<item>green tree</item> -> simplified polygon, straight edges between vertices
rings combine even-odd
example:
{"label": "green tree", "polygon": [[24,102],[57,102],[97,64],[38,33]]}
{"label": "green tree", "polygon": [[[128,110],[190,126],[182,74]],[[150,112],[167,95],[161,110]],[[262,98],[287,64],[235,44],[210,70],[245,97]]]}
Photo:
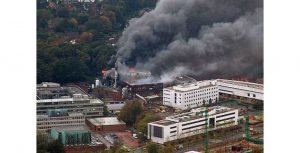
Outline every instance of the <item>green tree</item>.
{"label": "green tree", "polygon": [[48,4],[47,0],[37,0],[37,7],[38,9],[45,8],[46,8],[46,7]]}
{"label": "green tree", "polygon": [[142,106],[140,102],[138,101],[132,100],[134,101],[128,101],[121,110],[118,116],[118,120],[119,119],[123,121],[128,125],[132,126],[136,121],[138,115],[139,116],[142,112]]}
{"label": "green tree", "polygon": [[90,19],[85,23],[86,29],[87,31],[96,30],[98,32],[102,31],[104,30],[104,26],[100,20],[101,19]]}
{"label": "green tree", "polygon": [[92,40],[93,36],[94,35],[90,32],[83,32],[80,37],[80,41],[84,42],[88,42]]}
{"label": "green tree", "polygon": [[108,116],[109,113],[108,108],[106,102],[103,107],[103,116]]}
{"label": "green tree", "polygon": [[147,145],[147,149],[148,153],[159,153],[160,148],[159,145],[158,145],[154,143],[151,143]]}
{"label": "green tree", "polygon": [[76,82],[80,82],[85,80],[86,79],[85,74],[87,71],[87,66],[81,61],[77,58],[69,58],[67,59],[58,61],[54,66],[53,72],[54,72],[53,76],[55,80],[60,83]]}
{"label": "green tree", "polygon": [[38,153],[42,153],[47,152],[47,133],[37,132],[37,151]]}
{"label": "green tree", "polygon": [[48,144],[47,151],[49,151],[51,153],[64,153],[63,145],[60,141],[56,140],[52,141]]}
{"label": "green tree", "polygon": [[[107,36],[115,35],[121,33],[126,24],[128,19],[134,17],[138,11],[146,7],[152,7],[148,4],[153,3],[155,7],[155,1],[141,0],[121,0],[103,1],[100,3],[93,3],[84,6],[89,10],[85,10],[82,3],[64,5],[62,1],[52,0],[37,0],[37,82],[39,83],[43,81],[50,81],[64,83],[82,81],[89,81],[96,76],[99,76],[101,68],[106,67],[112,55],[116,53],[116,48],[106,44],[106,40]],[[76,42],[78,45],[69,46],[69,40],[74,37],[81,40]],[[49,7],[49,1],[58,4],[58,7]],[[99,16],[99,10],[101,10],[101,15]],[[71,36],[69,32],[73,32]]]}
{"label": "green tree", "polygon": [[140,132],[141,132],[146,135],[147,133],[147,126],[148,128],[147,124],[150,122],[151,122],[161,119],[157,116],[156,115],[156,114],[152,112],[148,112],[143,114],[137,119],[136,127],[139,133]]}
{"label": "green tree", "polygon": [[69,16],[69,11],[66,7],[62,6],[60,7],[56,10],[56,15],[59,17],[64,18],[68,18]]}
{"label": "green tree", "polygon": [[48,25],[48,20],[49,20],[51,16],[47,10],[45,9],[38,9],[37,12],[37,28],[46,28]]}
{"label": "green tree", "polygon": [[77,16],[77,20],[79,24],[83,24],[88,21],[89,17],[87,16],[89,15],[81,14]]}
{"label": "green tree", "polygon": [[166,144],[168,145],[164,147],[163,150],[164,153],[174,153],[175,151],[174,147],[170,144]]}

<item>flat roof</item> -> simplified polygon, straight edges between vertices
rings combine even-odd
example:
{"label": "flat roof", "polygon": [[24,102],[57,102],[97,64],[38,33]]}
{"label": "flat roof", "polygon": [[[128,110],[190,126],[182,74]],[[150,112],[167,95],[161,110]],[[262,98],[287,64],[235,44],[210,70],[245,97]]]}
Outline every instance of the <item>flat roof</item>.
{"label": "flat roof", "polygon": [[39,99],[55,99],[66,98],[70,98],[76,96],[82,95],[83,96],[87,96],[89,95],[80,88],[76,86],[72,86],[56,87],[42,87],[38,85],[37,86],[37,95]]}
{"label": "flat roof", "polygon": [[[151,123],[154,124],[166,126],[177,123],[182,122],[186,122],[191,120],[200,119],[198,118],[203,118],[205,117],[204,110],[205,112],[205,107],[201,107],[199,108],[193,109],[189,112],[187,112],[179,114],[166,117],[165,119],[153,122]],[[208,116],[210,116],[218,114],[235,110],[237,110],[237,109],[225,107],[219,106],[208,107]]]}
{"label": "flat roof", "polygon": [[96,126],[101,125],[114,125],[125,124],[125,122],[118,120],[117,117],[103,117],[101,118],[93,118],[87,119],[88,121],[92,123],[92,124]]}
{"label": "flat roof", "polygon": [[176,81],[189,82],[196,82],[197,80],[188,76],[184,75],[185,76],[180,76],[175,78]]}
{"label": "flat roof", "polygon": [[61,127],[57,127],[51,128],[59,132],[66,131],[89,131],[89,129],[87,127],[83,126],[65,126]]}
{"label": "flat roof", "polygon": [[68,115],[71,116],[85,116],[81,113],[75,112],[68,112]]}
{"label": "flat roof", "polygon": [[46,115],[37,115],[37,119],[42,118],[48,118],[50,116]]}
{"label": "flat roof", "polygon": [[[179,122],[192,120],[205,117],[204,115],[205,109],[205,107],[201,107],[193,109],[189,112],[183,113],[180,114],[167,117],[167,118],[179,120]],[[230,108],[221,106],[213,106],[208,108],[208,116],[216,115],[217,114],[226,112],[234,110],[234,108]]]}
{"label": "flat roof", "polygon": [[38,120],[40,118],[51,118],[49,117],[53,118],[57,118],[69,116],[71,117],[80,116],[85,116],[81,113],[75,112],[68,112],[68,115],[62,116],[58,116],[52,117],[48,115],[37,115]]}
{"label": "flat roof", "polygon": [[92,103],[103,103],[100,99],[96,99],[80,98],[62,98],[58,99],[47,99],[37,100],[37,103],[42,103],[57,102],[64,102],[79,101],[84,101],[89,100],[91,104]]}
{"label": "flat roof", "polygon": [[99,99],[90,99],[90,103],[104,103]]}
{"label": "flat roof", "polygon": [[195,90],[209,87],[216,86],[218,85],[214,84],[213,85],[214,80],[204,80],[202,81],[198,81],[193,83],[189,83],[183,84],[178,85],[165,88],[166,89],[174,90],[177,91],[182,92],[186,92]]}
{"label": "flat roof", "polygon": [[159,98],[159,96],[157,95],[153,95],[145,97],[147,99]]}
{"label": "flat roof", "polygon": [[177,122],[165,119],[163,120],[158,120],[160,121],[151,122],[154,124],[167,126],[170,125],[178,123]]}
{"label": "flat roof", "polygon": [[226,83],[230,84],[235,85],[246,87],[258,89],[263,90],[263,84],[254,83],[250,82],[246,82],[233,80],[219,79],[216,80],[219,82]]}
{"label": "flat roof", "polygon": [[79,98],[73,99],[75,98],[61,98],[59,99],[47,99],[37,100],[37,103],[41,103],[52,102],[64,102],[75,101],[73,100],[78,101],[88,100],[90,99]]}

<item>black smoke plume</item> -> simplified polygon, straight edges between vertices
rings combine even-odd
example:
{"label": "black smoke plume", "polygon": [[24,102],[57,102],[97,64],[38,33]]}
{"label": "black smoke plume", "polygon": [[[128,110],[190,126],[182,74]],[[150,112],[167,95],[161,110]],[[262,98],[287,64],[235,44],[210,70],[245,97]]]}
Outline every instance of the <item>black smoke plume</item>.
{"label": "black smoke plume", "polygon": [[118,61],[127,66],[143,70],[149,70],[152,74],[154,78],[163,81],[170,80],[179,75],[190,75],[199,79],[218,78],[223,78],[240,75],[250,78],[255,78],[262,77],[263,73],[263,0],[160,0],[157,4],[155,9],[145,14],[139,18],[134,18],[130,20],[129,25],[124,31],[118,42],[119,49],[115,58]]}

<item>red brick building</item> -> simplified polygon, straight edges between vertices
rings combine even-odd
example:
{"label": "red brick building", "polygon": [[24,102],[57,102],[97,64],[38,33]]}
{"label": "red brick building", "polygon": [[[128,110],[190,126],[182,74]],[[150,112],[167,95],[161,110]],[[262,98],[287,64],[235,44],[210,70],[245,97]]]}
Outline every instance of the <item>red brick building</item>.
{"label": "red brick building", "polygon": [[102,118],[94,118],[86,119],[86,124],[92,131],[107,132],[111,132],[124,131],[126,129],[126,125],[125,122],[119,120],[115,117],[104,117]]}

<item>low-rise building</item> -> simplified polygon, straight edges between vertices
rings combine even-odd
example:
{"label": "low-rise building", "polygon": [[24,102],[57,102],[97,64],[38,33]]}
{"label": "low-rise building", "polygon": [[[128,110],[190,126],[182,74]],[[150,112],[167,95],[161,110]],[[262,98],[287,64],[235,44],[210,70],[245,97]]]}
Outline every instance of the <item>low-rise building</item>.
{"label": "low-rise building", "polygon": [[73,127],[55,128],[51,129],[50,135],[52,139],[58,140],[59,141],[64,145],[81,145],[85,144],[86,145],[91,143],[91,133],[86,127],[82,126],[76,126],[78,127]]}
{"label": "low-rise building", "polygon": [[95,118],[87,119],[86,121],[86,125],[89,126],[90,129],[94,131],[102,131],[109,132],[124,131],[126,129],[126,125],[125,122],[118,120],[117,117],[105,117],[101,118]]}
{"label": "low-rise building", "polygon": [[125,105],[125,101],[110,101],[106,102],[106,104],[109,112],[110,111],[112,113],[116,113],[120,111],[123,107]]}
{"label": "low-rise building", "polygon": [[233,80],[217,79],[217,85],[219,89],[219,93],[222,94],[233,95],[237,96],[242,97],[263,101],[263,94],[264,96],[263,88],[263,84],[259,84],[250,82],[237,81]]}
{"label": "low-rise building", "polygon": [[80,126],[85,124],[85,118],[83,114],[79,113],[66,113],[68,114],[55,115],[55,116],[50,114],[46,115],[37,115],[37,130],[50,130],[51,128],[58,127],[75,126]]}
{"label": "low-rise building", "polygon": [[207,119],[205,113],[205,108],[200,108],[194,109],[189,112],[179,114],[167,117],[165,119],[149,123],[148,124],[148,139],[151,139],[151,141],[162,144],[166,142],[191,136],[201,133],[204,133],[207,124],[209,131],[227,127],[233,126],[238,124],[237,119],[238,121],[238,109],[234,109],[225,107],[216,106],[208,108]]}
{"label": "low-rise building", "polygon": [[93,99],[84,91],[80,88],[75,86],[68,86],[64,87],[50,86],[45,87],[43,86],[37,86],[37,130],[47,130],[53,127],[80,125],[84,124],[84,118],[103,117],[103,102],[99,99]]}

